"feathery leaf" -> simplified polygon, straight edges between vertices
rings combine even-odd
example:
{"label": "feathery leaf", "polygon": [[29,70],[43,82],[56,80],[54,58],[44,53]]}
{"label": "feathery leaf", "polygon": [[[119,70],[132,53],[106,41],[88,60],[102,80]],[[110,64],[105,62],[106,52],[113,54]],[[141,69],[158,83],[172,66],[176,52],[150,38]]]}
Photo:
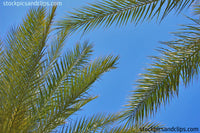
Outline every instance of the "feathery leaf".
{"label": "feathery leaf", "polygon": [[160,48],[159,51],[161,52],[162,56],[151,57],[155,60],[151,65],[151,68],[146,69],[146,73],[141,74],[141,78],[137,81],[137,88],[134,92],[130,97],[129,103],[125,112],[125,117],[130,121],[141,121],[145,118],[155,113],[163,103],[165,105],[172,98],[178,94],[179,90],[179,85],[181,81],[186,85],[191,81],[193,77],[199,73],[200,61],[200,54],[199,56],[200,48],[200,29],[199,20],[190,19],[195,23],[192,25],[186,25],[180,32],[174,33],[176,40],[167,42],[163,42],[163,44],[167,45],[168,49]]}
{"label": "feathery leaf", "polygon": [[160,20],[161,20],[169,14],[173,9],[178,13],[182,11],[185,8],[191,5],[194,1],[195,0],[103,0],[102,2],[100,1],[90,5],[76,10],[67,14],[63,20],[58,22],[58,27],[63,29],[71,27],[71,31],[82,30],[83,28],[84,32],[85,32],[89,31],[97,27],[108,27],[112,25],[113,24],[119,25],[119,26],[127,24],[129,22],[134,23],[136,24],[145,20],[150,20],[154,18],[155,17],[159,18],[160,16]]}

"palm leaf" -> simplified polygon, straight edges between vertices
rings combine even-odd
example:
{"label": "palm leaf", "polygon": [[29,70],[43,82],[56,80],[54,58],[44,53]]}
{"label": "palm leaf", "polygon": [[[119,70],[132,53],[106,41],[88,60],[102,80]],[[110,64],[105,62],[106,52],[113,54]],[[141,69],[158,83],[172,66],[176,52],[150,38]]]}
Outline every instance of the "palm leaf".
{"label": "palm leaf", "polygon": [[62,128],[62,132],[71,133],[76,133],[74,132],[81,133],[87,133],[100,132],[103,128],[108,126],[109,125],[110,125],[120,118],[120,115],[118,114],[106,114],[100,113],[102,114],[97,114],[90,117],[85,117],[79,118],[73,122],[66,122],[66,123]]}
{"label": "palm leaf", "polygon": [[[193,6],[194,14],[199,15],[200,13],[200,2],[198,1],[196,1]],[[198,17],[199,17],[199,16],[198,15]]]}
{"label": "palm leaf", "polygon": [[151,57],[155,60],[154,61],[144,74],[141,74],[141,78],[137,81],[137,88],[134,92],[130,97],[129,103],[125,112],[125,118],[129,121],[141,121],[145,118],[155,113],[159,109],[162,104],[165,105],[170,101],[170,99],[177,95],[179,91],[179,85],[181,81],[186,85],[192,80],[195,75],[198,75],[199,71],[200,59],[199,55],[200,49],[200,29],[199,20],[190,19],[195,23],[192,25],[186,25],[180,32],[174,33],[176,40],[167,42],[163,42],[163,44],[167,45],[167,48],[160,48],[159,50],[162,56]]}
{"label": "palm leaf", "polygon": [[150,20],[154,18],[155,17],[159,18],[159,16],[161,21],[164,17],[166,17],[174,8],[177,13],[178,13],[184,9],[185,8],[191,5],[194,1],[195,0],[104,0],[101,2],[97,2],[76,10],[67,14],[63,20],[58,22],[58,26],[63,29],[71,27],[71,30],[74,31],[83,29],[84,31],[85,32],[101,26],[104,27],[108,27],[112,25],[113,24],[119,25],[119,26],[127,24],[129,22],[134,23],[136,24],[145,20]]}
{"label": "palm leaf", "polygon": [[137,132],[145,133],[149,132],[147,133],[156,132],[160,130],[158,129],[163,127],[161,126],[164,126],[159,123],[153,122],[146,122],[139,125],[135,124],[130,126],[128,126],[125,124],[120,124],[119,121],[122,117],[122,115],[120,114],[111,114],[99,113],[101,114],[97,114],[90,116],[92,117],[81,117],[74,121],[66,121],[66,122],[61,128],[60,132],[73,133],[96,133],[139,133]]}
{"label": "palm leaf", "polygon": [[[93,62],[89,63],[87,58],[91,56],[92,49],[92,45],[88,45],[87,43],[80,48],[80,44],[77,44],[73,52],[71,51],[58,62],[56,66],[55,71],[52,76],[48,79],[48,87],[45,91],[40,94],[44,99],[40,105],[41,109],[39,108],[42,116],[44,116],[42,119],[42,124],[40,129],[43,129],[39,132],[47,132],[64,123],[66,119],[74,113],[78,111],[83,106],[95,98],[97,97],[89,96],[88,91],[93,83],[100,77],[100,75],[110,70],[111,69],[115,68],[116,62],[119,57],[109,56],[103,58],[99,58]],[[46,109],[49,107],[49,110]]]}

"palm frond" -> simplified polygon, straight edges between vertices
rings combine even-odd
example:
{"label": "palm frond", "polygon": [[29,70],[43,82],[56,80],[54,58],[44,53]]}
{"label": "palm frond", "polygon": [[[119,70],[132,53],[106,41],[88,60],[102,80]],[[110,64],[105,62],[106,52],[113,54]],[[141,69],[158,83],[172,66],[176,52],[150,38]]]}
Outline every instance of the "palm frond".
{"label": "palm frond", "polygon": [[1,62],[2,62],[3,54],[3,43],[0,38],[0,79],[1,77],[2,72],[3,74],[1,67],[3,66]]}
{"label": "palm frond", "polygon": [[151,57],[155,60],[146,71],[144,74],[141,74],[141,78],[137,81],[137,88],[134,92],[130,97],[129,103],[125,112],[125,118],[130,121],[141,121],[145,118],[155,113],[162,104],[164,105],[170,101],[170,99],[177,95],[179,91],[179,85],[182,80],[186,86],[193,78],[193,77],[199,73],[200,59],[200,54],[199,56],[200,48],[200,29],[199,20],[193,20],[194,24],[192,25],[187,25],[179,32],[175,33],[176,40],[167,42],[162,42],[169,48],[160,48],[159,50],[162,56]]}
{"label": "palm frond", "polygon": [[62,132],[71,133],[89,133],[100,132],[103,128],[109,126],[107,125],[112,125],[112,123],[113,123],[120,118],[120,115],[118,114],[107,114],[101,113],[99,114],[94,115],[91,117],[83,117],[78,119],[73,122],[66,122],[66,123],[62,128]]}
{"label": "palm frond", "polygon": [[[200,15],[200,2],[198,1],[194,3],[193,10],[194,10],[194,14],[199,15]],[[199,16],[198,15],[198,17],[199,17]]]}
{"label": "palm frond", "polygon": [[[45,103],[41,105],[42,109],[44,105],[45,109],[49,106],[49,104],[53,104],[55,106],[51,106],[50,110],[48,111],[46,110],[41,114],[46,113],[46,117],[42,118],[46,122],[41,122],[44,130],[41,131],[43,132],[47,132],[64,123],[66,119],[74,113],[78,111],[83,106],[92,100],[97,97],[90,96],[88,93],[89,88],[90,89],[92,84],[98,79],[99,79],[102,74],[110,70],[111,69],[115,68],[116,62],[118,59],[118,57],[110,56],[99,58],[93,62],[89,63],[86,62],[86,58],[87,58],[91,51],[91,45],[85,45],[83,50],[82,53],[79,49],[80,47],[78,44],[75,49],[76,50],[74,53],[80,52],[82,54],[74,54],[73,60],[69,60],[70,55],[66,56],[65,55],[66,59],[62,60],[61,61],[57,68],[66,68],[65,72],[61,70],[60,69],[56,71],[57,76],[52,76],[50,77],[54,77],[50,83],[49,81],[49,86],[48,91],[42,94],[44,98],[44,94],[45,95],[47,96],[47,100],[43,101]],[[63,62],[66,61],[72,61],[72,65],[71,63]],[[58,73],[62,74],[61,79],[60,78]],[[83,65],[85,61],[86,63],[87,64]],[[69,66],[63,66],[64,64]],[[60,120],[60,122],[57,121]],[[84,51],[84,56],[83,54]]]}
{"label": "palm frond", "polygon": [[120,25],[118,26],[124,25],[129,22],[134,23],[136,24],[145,20],[150,20],[154,18],[155,17],[159,18],[159,16],[161,21],[164,17],[166,17],[174,8],[177,13],[179,13],[185,8],[191,5],[194,1],[195,0],[104,0],[101,2],[97,2],[76,10],[67,14],[63,20],[58,22],[58,26],[63,29],[71,27],[72,32],[73,31],[80,29],[79,30],[83,29],[84,31],[85,32],[101,26],[104,27],[108,27],[113,24]]}
{"label": "palm frond", "polygon": [[1,39],[0,40],[0,58],[3,52],[3,47],[2,49],[3,45],[2,47],[3,43]]}
{"label": "palm frond", "polygon": [[109,114],[102,113],[98,114],[92,115],[92,117],[81,117],[74,121],[66,121],[66,122],[61,128],[60,132],[73,133],[95,133],[136,133],[140,132],[141,133],[148,133],[159,132],[159,129],[163,127],[163,125],[157,122],[146,122],[139,125],[135,124],[130,126],[127,126],[127,125],[119,122],[122,117],[122,115],[118,113],[119,114]]}
{"label": "palm frond", "polygon": [[[68,52],[64,57],[60,58],[60,61],[55,62],[54,69],[50,69],[52,70],[51,75],[47,75],[49,76],[47,80],[47,85],[46,92],[43,93],[49,94],[48,95],[50,99],[53,93],[55,89],[58,89],[58,87],[63,85],[63,84],[66,80],[70,80],[72,76],[77,72],[75,71],[82,69],[83,66],[89,62],[89,57],[90,57],[93,50],[92,49],[92,45],[87,45],[87,42],[83,47],[83,48],[79,45],[81,44],[77,44],[75,49],[72,51],[68,51]],[[49,99],[45,99],[48,101]]]}

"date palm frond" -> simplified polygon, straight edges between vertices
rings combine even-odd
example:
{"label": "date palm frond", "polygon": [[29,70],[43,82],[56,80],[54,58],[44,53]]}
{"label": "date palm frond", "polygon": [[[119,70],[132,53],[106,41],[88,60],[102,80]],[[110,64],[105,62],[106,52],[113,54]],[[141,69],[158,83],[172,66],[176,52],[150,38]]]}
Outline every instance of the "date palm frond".
{"label": "date palm frond", "polygon": [[195,0],[103,0],[97,2],[93,4],[90,4],[79,9],[75,9],[75,11],[74,12],[70,12],[64,17],[65,18],[57,23],[58,27],[62,29],[68,28],[70,27],[72,31],[81,30],[85,31],[83,32],[89,31],[97,27],[108,27],[114,24],[115,25],[125,25],[129,22],[137,24],[144,21],[145,20],[150,20],[154,18],[157,18],[157,20],[162,20],[173,10],[174,10],[178,13],[179,13],[185,8],[191,5],[194,1]]}
{"label": "date palm frond", "polygon": [[129,99],[129,103],[126,105],[128,109],[124,112],[125,118],[129,121],[141,121],[145,118],[155,113],[159,109],[161,105],[164,105],[170,101],[170,99],[177,95],[179,91],[179,86],[181,81],[186,85],[192,80],[195,75],[198,75],[199,71],[200,63],[200,23],[199,19],[191,19],[194,24],[184,25],[184,28],[174,34],[176,38],[175,40],[167,42],[161,42],[168,47],[166,48],[162,47],[157,50],[161,52],[161,56],[156,56],[152,57],[154,61],[150,66],[150,68],[146,69],[146,72],[140,75],[141,78],[137,80],[136,88],[133,92]]}

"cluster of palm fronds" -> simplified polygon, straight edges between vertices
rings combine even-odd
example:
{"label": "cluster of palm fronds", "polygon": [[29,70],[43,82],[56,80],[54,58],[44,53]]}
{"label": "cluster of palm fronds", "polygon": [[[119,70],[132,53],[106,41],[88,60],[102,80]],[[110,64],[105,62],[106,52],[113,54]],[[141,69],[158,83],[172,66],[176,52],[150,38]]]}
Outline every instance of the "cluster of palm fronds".
{"label": "cluster of palm fronds", "polygon": [[[159,49],[161,56],[152,57],[154,61],[137,82],[137,88],[130,97],[127,107],[123,112],[116,114],[98,114],[91,117],[86,117],[80,118],[75,121],[69,120],[69,117],[79,110],[86,104],[96,98],[96,96],[90,96],[89,91],[93,83],[104,73],[115,68],[118,61],[118,56],[111,55],[97,58],[92,61],[90,60],[93,50],[93,46],[86,42],[82,45],[76,44],[75,48],[64,53],[62,51],[68,34],[81,28],[85,32],[100,26],[108,27],[113,24],[123,25],[130,21],[136,23],[142,22],[143,20],[161,16],[161,20],[174,8],[178,13],[184,8],[190,5],[195,1],[193,0],[105,0],[80,9],[70,15],[67,15],[65,19],[57,23],[58,28],[53,27],[56,8],[55,6],[48,12],[46,8],[42,7],[35,9],[31,9],[21,25],[12,29],[4,40],[0,41],[0,132],[6,133],[9,132],[13,133],[24,132],[50,132],[58,126],[64,124],[60,132],[77,133],[97,132],[114,133],[122,133],[143,132],[139,129],[146,128],[155,128],[161,126],[159,123],[144,122],[144,119],[156,112],[162,104],[166,104],[173,96],[178,95],[179,85],[181,81],[186,85],[191,81],[194,76],[198,74],[200,62],[200,19],[191,19],[194,24],[186,25],[178,32],[174,33],[176,40],[162,43],[166,46]],[[200,6],[197,3],[194,10],[197,17],[200,13]]]}
{"label": "cluster of palm fronds", "polygon": [[47,14],[46,8],[38,7],[40,8],[30,10],[24,22],[18,27],[12,30],[8,35],[5,41],[1,42],[4,46],[1,52],[0,81],[0,132],[4,133],[9,132],[48,132],[60,125],[64,123],[67,118],[87,103],[96,98],[95,96],[89,96],[88,91],[93,83],[104,73],[115,68],[118,58],[119,57],[111,55],[104,57],[100,57],[92,61],[89,59],[93,52],[91,44],[86,43],[82,46],[78,43],[73,50],[68,50],[65,54],[61,54],[61,50],[63,47],[67,35],[67,31],[60,32],[51,40],[49,40],[52,30],[51,28],[56,7],[52,8],[51,13]]}

